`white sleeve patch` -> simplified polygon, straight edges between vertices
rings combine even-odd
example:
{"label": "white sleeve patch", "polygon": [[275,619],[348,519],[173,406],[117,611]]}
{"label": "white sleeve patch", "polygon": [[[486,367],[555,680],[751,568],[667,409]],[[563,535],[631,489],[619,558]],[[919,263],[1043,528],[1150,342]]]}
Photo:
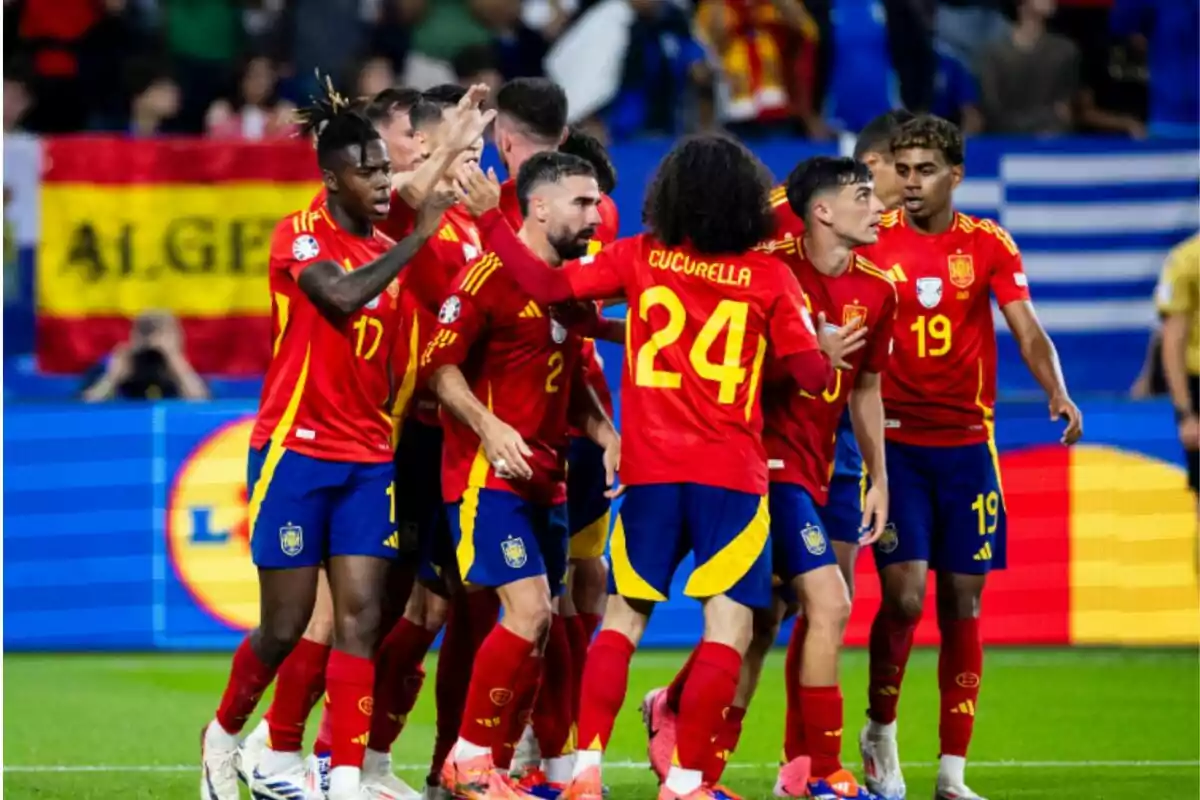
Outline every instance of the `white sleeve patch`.
{"label": "white sleeve patch", "polygon": [[292,248],[292,253],[294,258],[299,261],[311,260],[319,255],[320,251],[317,240],[312,235],[304,234],[299,236],[293,241]]}
{"label": "white sleeve patch", "polygon": [[459,318],[461,311],[461,302],[455,294],[445,300],[439,312],[438,319],[439,323],[445,325],[451,324]]}

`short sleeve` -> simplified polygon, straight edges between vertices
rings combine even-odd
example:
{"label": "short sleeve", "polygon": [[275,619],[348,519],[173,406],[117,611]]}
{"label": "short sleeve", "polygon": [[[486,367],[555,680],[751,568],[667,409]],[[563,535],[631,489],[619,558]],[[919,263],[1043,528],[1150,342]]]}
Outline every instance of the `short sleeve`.
{"label": "short sleeve", "polygon": [[1003,228],[991,222],[984,230],[991,243],[990,290],[1001,307],[1013,302],[1030,300],[1028,277],[1024,271],[1021,255],[1011,235]]}
{"label": "short sleeve", "polygon": [[564,276],[570,284],[574,298],[584,300],[603,300],[627,295],[627,283],[625,279],[632,271],[632,259],[637,258],[639,238],[619,240],[584,258],[569,262],[562,268]]}
{"label": "short sleeve", "polygon": [[1172,250],[1165,262],[1156,292],[1156,302],[1159,312],[1164,315],[1172,315],[1197,312],[1197,287],[1193,285],[1200,280],[1200,238],[1196,238]]}
{"label": "short sleeve", "polygon": [[443,366],[461,364],[486,324],[487,315],[473,296],[462,292],[455,292],[445,299],[439,311],[436,325],[421,356],[419,370],[423,381]]}
{"label": "short sleeve", "polygon": [[768,307],[768,337],[774,358],[780,359],[819,348],[814,324],[811,315],[805,306],[803,291],[797,279],[781,262],[778,271],[779,279],[777,283],[779,290]]}
{"label": "short sleeve", "polygon": [[873,329],[869,333],[863,365],[864,371],[881,374],[886,372],[891,357],[895,315],[897,307],[897,294],[894,286],[890,286],[881,305],[878,319]]}
{"label": "short sleeve", "polygon": [[311,229],[310,219],[312,215],[308,212],[300,212],[284,219],[276,228],[272,237],[269,262],[271,270],[286,271],[295,281],[308,266],[318,261],[330,259],[331,254],[326,252],[327,246]]}

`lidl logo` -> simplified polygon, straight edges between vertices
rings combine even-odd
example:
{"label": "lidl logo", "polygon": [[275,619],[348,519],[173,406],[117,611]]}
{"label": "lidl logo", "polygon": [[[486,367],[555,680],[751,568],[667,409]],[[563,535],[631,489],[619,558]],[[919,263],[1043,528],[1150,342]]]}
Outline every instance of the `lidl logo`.
{"label": "lidl logo", "polygon": [[234,628],[249,629],[258,624],[259,610],[257,573],[250,556],[246,480],[248,447],[254,420],[250,417],[227,424],[211,433],[187,455],[174,477],[168,501],[167,533],[170,558],[177,576],[198,605],[220,621]]}

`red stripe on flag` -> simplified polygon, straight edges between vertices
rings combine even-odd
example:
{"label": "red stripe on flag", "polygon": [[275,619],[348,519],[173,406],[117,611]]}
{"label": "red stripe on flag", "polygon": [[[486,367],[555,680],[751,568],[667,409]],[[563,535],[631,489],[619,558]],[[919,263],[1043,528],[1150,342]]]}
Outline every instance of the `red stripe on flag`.
{"label": "red stripe on flag", "polygon": [[185,138],[138,140],[105,136],[60,136],[43,139],[45,170],[42,181],[106,184],[157,183],[207,183],[244,181],[315,182],[321,180],[314,151],[308,140],[296,139],[268,142],[227,142]]}
{"label": "red stripe on flag", "polygon": [[[187,357],[197,371],[205,375],[258,376],[265,373],[271,357],[271,321],[269,316],[233,316],[219,319],[181,318]],[[38,368],[44,372],[72,374],[86,371],[108,355],[116,345],[128,339],[131,326],[130,319],[114,317],[99,317],[83,319],[67,319],[41,316],[36,325]]]}

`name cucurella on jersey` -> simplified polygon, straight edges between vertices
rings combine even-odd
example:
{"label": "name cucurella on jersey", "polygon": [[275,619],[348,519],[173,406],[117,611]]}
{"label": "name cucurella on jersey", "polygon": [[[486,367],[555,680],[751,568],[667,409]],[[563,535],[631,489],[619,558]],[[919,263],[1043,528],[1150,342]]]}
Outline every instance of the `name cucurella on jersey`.
{"label": "name cucurella on jersey", "polygon": [[678,273],[690,277],[696,277],[718,285],[745,287],[751,286],[753,272],[750,267],[717,261],[704,261],[696,259],[681,251],[660,249],[653,249],[649,251],[648,262],[651,268]]}

